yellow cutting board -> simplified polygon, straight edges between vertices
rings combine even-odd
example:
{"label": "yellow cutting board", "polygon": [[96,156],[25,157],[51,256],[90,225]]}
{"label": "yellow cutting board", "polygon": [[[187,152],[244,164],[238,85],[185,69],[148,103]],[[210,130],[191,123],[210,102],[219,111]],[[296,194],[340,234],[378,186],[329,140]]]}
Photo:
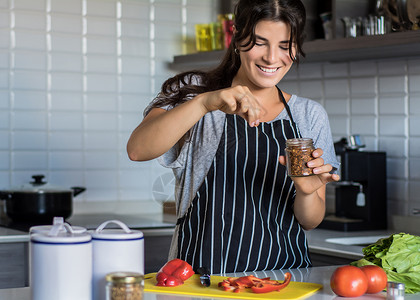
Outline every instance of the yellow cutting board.
{"label": "yellow cutting board", "polygon": [[195,274],[181,285],[174,287],[166,287],[156,286],[156,273],[145,274],[144,289],[147,292],[153,292],[155,293],[192,295],[198,297],[203,297],[239,299],[274,299],[278,300],[295,299],[302,299],[311,295],[322,288],[321,284],[291,281],[287,287],[281,290],[268,293],[258,294],[254,293],[249,289],[236,293],[225,291],[218,287],[218,283],[227,278],[222,276],[211,276],[211,286],[205,287],[201,285],[199,275]]}

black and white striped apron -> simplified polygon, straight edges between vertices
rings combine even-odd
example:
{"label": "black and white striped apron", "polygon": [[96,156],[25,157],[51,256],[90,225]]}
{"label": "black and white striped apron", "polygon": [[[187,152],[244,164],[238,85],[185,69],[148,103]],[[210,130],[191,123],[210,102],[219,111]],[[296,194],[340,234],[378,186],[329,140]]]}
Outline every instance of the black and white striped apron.
{"label": "black and white striped apron", "polygon": [[285,139],[301,136],[294,122],[289,108],[281,92],[279,91],[281,97],[291,121],[282,119],[269,123],[262,123],[257,128],[249,126],[244,119],[236,115],[227,115],[224,127],[224,131],[211,167],[206,177],[186,213],[177,223],[179,227],[177,257],[189,262],[196,269],[201,266],[207,266],[213,274],[248,271],[296,268],[311,266],[305,234],[294,216],[292,207],[295,195],[293,183],[286,173],[286,168],[278,162],[278,156],[284,155]]}

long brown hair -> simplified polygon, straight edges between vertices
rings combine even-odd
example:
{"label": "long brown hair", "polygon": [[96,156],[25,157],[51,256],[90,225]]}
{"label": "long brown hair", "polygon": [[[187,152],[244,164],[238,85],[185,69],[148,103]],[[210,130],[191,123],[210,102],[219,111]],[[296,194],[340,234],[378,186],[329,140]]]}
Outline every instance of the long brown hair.
{"label": "long brown hair", "polygon": [[[258,22],[262,20],[279,21],[289,24],[291,32],[289,42],[289,56],[297,63],[299,63],[299,58],[305,56],[302,47],[304,36],[304,28],[306,20],[306,14],[305,9],[300,0],[239,0],[235,8],[235,27],[236,31],[221,63],[215,68],[207,72],[196,70],[181,73],[167,80],[163,83],[161,91],[157,97],[156,101],[149,107],[147,112],[154,107],[160,107],[168,105],[174,106],[186,101],[190,97],[202,93],[230,87],[233,79],[240,67],[241,63],[239,55],[235,54],[235,48],[239,46],[246,47],[245,51],[249,51],[255,44],[256,40],[255,29]],[[295,42],[296,52],[296,57],[292,52],[292,43]]]}

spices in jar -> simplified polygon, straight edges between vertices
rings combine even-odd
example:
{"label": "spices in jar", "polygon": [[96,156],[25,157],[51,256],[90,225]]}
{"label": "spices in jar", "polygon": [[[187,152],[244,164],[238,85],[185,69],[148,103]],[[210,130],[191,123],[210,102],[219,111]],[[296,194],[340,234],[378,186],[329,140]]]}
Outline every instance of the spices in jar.
{"label": "spices in jar", "polygon": [[139,273],[131,272],[113,272],[106,275],[106,300],[142,300],[143,294],[143,275]]}
{"label": "spices in jar", "polygon": [[288,176],[306,176],[313,175],[313,169],[307,166],[308,161],[313,160],[312,153],[315,149],[311,138],[295,138],[293,139],[287,139],[285,153],[286,151],[286,161]]}

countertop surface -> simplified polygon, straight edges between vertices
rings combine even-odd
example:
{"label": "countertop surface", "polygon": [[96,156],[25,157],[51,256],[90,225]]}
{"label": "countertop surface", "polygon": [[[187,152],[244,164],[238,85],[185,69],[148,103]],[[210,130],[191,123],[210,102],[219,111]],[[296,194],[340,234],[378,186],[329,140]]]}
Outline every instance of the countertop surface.
{"label": "countertop surface", "polygon": [[[331,266],[327,267],[318,267],[288,270],[292,273],[292,281],[317,283],[323,285],[322,289],[305,299],[314,300],[328,300],[332,299],[336,300],[343,299],[356,299],[354,298],[344,298],[336,296],[332,291],[330,287],[330,279],[331,275],[338,266]],[[0,299],[17,300],[30,300],[30,288],[17,288],[15,289],[0,289]],[[203,299],[202,297],[198,298],[193,296],[187,295],[183,296],[183,295],[174,296],[169,294],[160,294],[145,292],[143,300],[198,300]],[[267,271],[261,272],[250,273],[246,275],[252,274],[259,277],[270,277],[273,279],[284,280],[283,271]],[[356,298],[360,300],[377,300],[386,299],[386,295],[385,291],[380,293],[371,295],[366,295]],[[408,300],[415,299],[419,299],[419,294],[413,295],[406,295],[405,299]],[[239,274],[227,274],[234,276],[243,276],[243,273]],[[216,298],[220,300],[225,298]],[[205,298],[209,300],[213,298]]]}
{"label": "countertop surface", "polygon": [[[363,256],[362,250],[365,245],[353,241],[353,239],[364,238],[363,243],[373,243],[380,237],[386,237],[395,232],[389,230],[345,232],[321,229],[306,231],[310,252],[353,259],[358,259]],[[162,215],[134,216],[106,214],[108,215],[91,215],[75,216],[67,220],[70,224],[85,227],[90,229],[95,228],[105,221],[115,219],[123,221],[131,228],[138,228],[144,231],[153,230],[163,230],[164,234],[172,234],[174,227],[174,222],[165,220]],[[316,267],[304,269],[298,269],[290,270],[293,276],[293,281],[318,283],[323,285],[323,289],[306,299],[316,300],[323,299],[343,299],[334,295],[330,288],[329,281],[332,273],[338,266],[330,266],[328,267]],[[15,242],[27,242],[30,235],[26,232],[0,227],[0,243]],[[30,288],[16,288],[14,289],[0,289],[0,299],[17,300],[21,300],[30,299]],[[200,299],[189,296],[172,296],[167,294],[163,295],[152,293],[145,293],[144,300],[163,300],[189,300]],[[283,271],[268,271],[264,272],[256,272],[251,274],[261,277],[271,277],[274,279],[283,280]],[[364,300],[385,299],[385,292],[380,294],[368,295],[358,298]],[[407,295],[405,299],[418,299],[419,295]],[[226,274],[229,276],[243,276],[244,274]]]}
{"label": "countertop surface", "polygon": [[[364,247],[375,242],[380,238],[387,237],[396,232],[391,230],[361,231],[346,232],[322,229],[315,229],[306,232],[309,248],[311,252],[320,254],[331,255],[339,257],[354,259],[359,259],[363,257],[362,250]],[[362,242],[361,244],[357,243],[358,237]]]}

